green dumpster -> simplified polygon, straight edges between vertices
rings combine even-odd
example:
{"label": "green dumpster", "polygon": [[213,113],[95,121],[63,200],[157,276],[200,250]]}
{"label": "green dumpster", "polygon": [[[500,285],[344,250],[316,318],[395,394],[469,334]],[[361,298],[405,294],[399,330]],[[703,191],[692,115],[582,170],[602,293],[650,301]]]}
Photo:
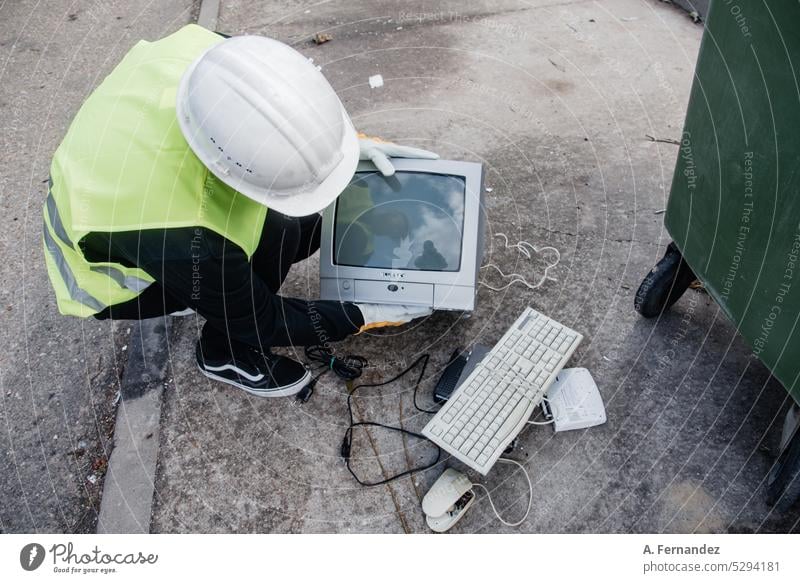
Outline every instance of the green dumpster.
{"label": "green dumpster", "polygon": [[654,316],[673,303],[695,277],[701,281],[752,348],[796,402],[800,402],[800,194],[800,4],[795,0],[772,0],[768,2],[746,2],[742,0],[713,0],[706,22],[664,223],[673,240],[663,261],[652,270],[637,293],[636,308],[646,316]]}

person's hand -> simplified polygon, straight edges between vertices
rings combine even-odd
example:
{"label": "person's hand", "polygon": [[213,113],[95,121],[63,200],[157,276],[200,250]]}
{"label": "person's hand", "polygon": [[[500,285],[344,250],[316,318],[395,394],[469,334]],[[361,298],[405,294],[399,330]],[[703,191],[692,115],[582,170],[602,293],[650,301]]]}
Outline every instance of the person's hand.
{"label": "person's hand", "polygon": [[380,138],[367,136],[359,132],[360,160],[370,160],[382,174],[384,176],[392,176],[395,172],[394,166],[391,164],[390,157],[405,158],[428,159],[439,159],[438,155],[432,152],[422,149],[399,145],[385,141]]}
{"label": "person's hand", "polygon": [[370,329],[389,326],[399,326],[419,317],[430,315],[433,311],[430,307],[399,305],[373,304],[356,304],[362,314],[364,325],[360,327],[359,334]]}

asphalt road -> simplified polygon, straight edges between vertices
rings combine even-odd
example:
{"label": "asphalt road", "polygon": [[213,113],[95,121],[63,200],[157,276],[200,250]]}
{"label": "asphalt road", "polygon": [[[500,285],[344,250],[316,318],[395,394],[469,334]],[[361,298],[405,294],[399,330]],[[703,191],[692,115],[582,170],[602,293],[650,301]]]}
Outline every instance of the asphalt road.
{"label": "asphalt road", "polygon": [[0,257],[0,424],[0,532],[93,532],[113,421],[118,378],[125,364],[129,322],[111,324],[60,317],[45,273],[41,245],[41,212],[51,156],[83,100],[137,40],[161,38],[193,18],[193,0],[82,0],[0,0]]}

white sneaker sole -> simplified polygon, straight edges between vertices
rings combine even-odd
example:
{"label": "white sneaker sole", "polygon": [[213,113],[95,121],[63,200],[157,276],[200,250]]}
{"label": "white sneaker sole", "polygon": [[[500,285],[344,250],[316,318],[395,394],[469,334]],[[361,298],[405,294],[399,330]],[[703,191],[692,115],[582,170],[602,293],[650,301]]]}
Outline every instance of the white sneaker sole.
{"label": "white sneaker sole", "polygon": [[299,380],[293,384],[280,389],[264,390],[255,389],[238,383],[230,379],[223,377],[217,375],[204,369],[198,363],[198,368],[203,375],[209,378],[235,387],[259,397],[272,398],[285,397],[295,395],[301,391],[310,381],[312,377],[311,371],[307,370],[305,375]]}

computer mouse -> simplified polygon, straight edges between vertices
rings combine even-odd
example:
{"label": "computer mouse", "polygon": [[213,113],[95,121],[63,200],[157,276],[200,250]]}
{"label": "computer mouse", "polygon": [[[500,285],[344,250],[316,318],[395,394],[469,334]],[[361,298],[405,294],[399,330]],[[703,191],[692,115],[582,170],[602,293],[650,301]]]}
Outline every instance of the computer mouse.
{"label": "computer mouse", "polygon": [[431,530],[438,533],[445,532],[454,526],[465,514],[476,498],[475,494],[473,490],[469,490],[446,512],[442,515],[437,517],[426,516],[426,522]]}
{"label": "computer mouse", "polygon": [[423,511],[426,515],[428,525],[436,532],[444,532],[453,526],[464,514],[474,501],[475,497],[472,487],[472,483],[466,475],[452,468],[447,468],[437,480],[423,499],[422,504]]}

